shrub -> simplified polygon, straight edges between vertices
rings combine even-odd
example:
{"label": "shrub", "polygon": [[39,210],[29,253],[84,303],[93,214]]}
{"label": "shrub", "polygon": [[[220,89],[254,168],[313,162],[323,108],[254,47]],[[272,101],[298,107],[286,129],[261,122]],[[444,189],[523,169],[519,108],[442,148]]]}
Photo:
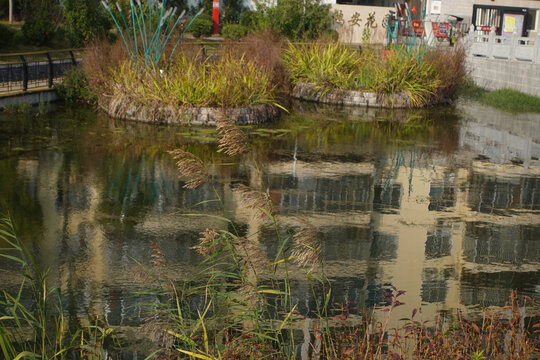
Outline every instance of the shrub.
{"label": "shrub", "polygon": [[239,24],[248,28],[248,29],[252,29],[256,27],[257,23],[257,12],[256,12],[252,10],[246,10],[241,13],[241,14],[239,18]]}
{"label": "shrub", "polygon": [[64,0],[64,13],[68,21],[71,33],[71,40],[74,46],[83,46],[88,42],[97,38],[105,34],[106,30],[106,19],[103,13],[99,0]]}
{"label": "shrub", "polygon": [[25,38],[29,43],[40,46],[50,42],[54,35],[56,25],[60,20],[62,16],[62,11],[58,2],[37,0],[28,0],[26,3],[25,22],[22,28]]}
{"label": "shrub", "polygon": [[279,0],[276,5],[272,22],[272,27],[282,35],[288,38],[298,40],[305,39],[317,39],[322,33],[330,28],[332,21],[330,10],[330,5],[321,3],[321,0]]}
{"label": "shrub", "polygon": [[248,31],[247,27],[244,26],[239,24],[225,24],[222,29],[222,34],[225,38],[234,39],[238,39],[243,37],[247,35]]}
{"label": "shrub", "polygon": [[261,32],[251,34],[245,37],[239,42],[225,46],[223,52],[235,56],[236,58],[251,61],[262,67],[267,74],[271,77],[272,82],[276,87],[278,91],[284,95],[289,93],[290,87],[290,76],[283,62],[282,57],[283,39],[274,32],[268,30]]}
{"label": "shrub", "polygon": [[190,29],[189,30],[194,37],[199,38],[203,36],[208,36],[212,35],[213,31],[213,22],[212,20],[202,16],[205,16],[203,15],[202,15],[194,21],[191,25]]}
{"label": "shrub", "polygon": [[436,96],[440,99],[444,99],[449,101],[453,99],[464,82],[467,73],[465,61],[465,50],[463,46],[456,46],[456,47],[443,50],[435,50],[428,53],[425,58],[425,61],[431,65],[436,73],[441,85],[438,89]]}
{"label": "shrub", "polygon": [[22,28],[23,33],[25,38],[29,43],[40,46],[49,43],[53,36],[54,31],[54,27],[53,23],[49,20],[44,18],[40,18],[26,21]]}
{"label": "shrub", "polygon": [[0,49],[4,49],[7,48],[12,45],[14,41],[15,31],[6,25],[0,24]]}
{"label": "shrub", "polygon": [[59,84],[55,85],[55,87],[60,96],[66,100],[71,102],[76,101],[83,101],[90,102],[95,100],[95,97],[89,85],[89,83],[85,73],[81,68],[72,68],[65,72],[62,82]]}

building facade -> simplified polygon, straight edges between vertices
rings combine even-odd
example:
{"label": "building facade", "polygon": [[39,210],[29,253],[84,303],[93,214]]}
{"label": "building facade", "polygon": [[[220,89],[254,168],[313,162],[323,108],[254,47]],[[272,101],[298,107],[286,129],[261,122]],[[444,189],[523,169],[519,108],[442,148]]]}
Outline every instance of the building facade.
{"label": "building facade", "polygon": [[[464,19],[460,22],[462,29],[468,29],[470,24],[475,25],[475,30],[487,32],[494,26],[498,35],[511,35],[515,30],[520,36],[529,37],[536,37],[540,29],[540,0],[408,0],[407,2],[412,13],[413,20],[422,20],[424,7],[426,11],[426,19],[437,22],[455,21],[456,17]],[[342,41],[353,43],[362,43],[362,33],[365,22],[355,26],[350,26],[349,21],[354,14],[358,13],[363,21],[370,14],[374,13],[376,19],[371,36],[370,43],[384,42],[383,30],[381,24],[382,20],[395,5],[405,1],[385,0],[324,0],[324,2],[332,4],[334,11],[341,11],[344,16],[344,24],[338,24],[336,28]]]}

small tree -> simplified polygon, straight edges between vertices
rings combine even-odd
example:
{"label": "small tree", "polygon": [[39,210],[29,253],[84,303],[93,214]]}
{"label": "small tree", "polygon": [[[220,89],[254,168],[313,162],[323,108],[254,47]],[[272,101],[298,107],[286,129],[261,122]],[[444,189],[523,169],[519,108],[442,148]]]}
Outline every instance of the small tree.
{"label": "small tree", "polygon": [[254,0],[258,11],[262,14],[261,20],[269,23],[273,30],[288,38],[296,40],[305,39],[317,39],[321,34],[330,29],[332,18],[330,10],[330,5],[321,3],[321,0],[278,0],[274,7],[271,0]]}
{"label": "small tree", "polygon": [[27,0],[25,3],[25,10],[24,17],[25,23],[22,28],[26,40],[31,43],[37,45],[42,45],[48,43],[53,37],[56,27],[61,18],[61,14],[62,12],[58,2],[50,0]]}
{"label": "small tree", "polygon": [[99,0],[63,0],[64,6],[64,13],[70,28],[72,43],[76,46],[82,46],[86,43],[100,36],[104,35],[107,29],[107,21]]}

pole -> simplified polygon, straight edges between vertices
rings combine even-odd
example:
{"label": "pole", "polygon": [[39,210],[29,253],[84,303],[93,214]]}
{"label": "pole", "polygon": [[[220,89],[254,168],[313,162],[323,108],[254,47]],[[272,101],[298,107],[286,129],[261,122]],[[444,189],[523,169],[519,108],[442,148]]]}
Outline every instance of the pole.
{"label": "pole", "polygon": [[213,16],[214,34],[219,34],[219,14],[220,0],[213,0]]}

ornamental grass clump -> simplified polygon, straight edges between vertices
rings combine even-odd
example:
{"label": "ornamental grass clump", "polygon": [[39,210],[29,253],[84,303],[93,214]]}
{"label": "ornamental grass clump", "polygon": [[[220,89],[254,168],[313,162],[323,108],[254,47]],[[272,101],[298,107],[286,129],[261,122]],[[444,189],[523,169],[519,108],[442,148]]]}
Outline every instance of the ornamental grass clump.
{"label": "ornamental grass clump", "polygon": [[425,60],[419,61],[416,57],[394,51],[382,57],[370,49],[356,50],[340,44],[321,44],[295,45],[291,44],[284,54],[283,59],[291,75],[293,85],[302,82],[314,85],[325,91],[335,89],[374,92],[378,93],[382,100],[392,105],[392,96],[402,93],[408,96],[410,107],[420,107],[433,103],[451,100],[465,75],[464,52],[459,49],[450,50],[443,52],[435,50],[427,54]]}
{"label": "ornamental grass clump", "polygon": [[275,90],[269,75],[265,72],[263,68],[248,60],[225,55],[212,62],[210,58],[203,60],[189,59],[182,54],[166,69],[150,69],[137,71],[130,62],[126,62],[111,71],[110,76],[109,87],[106,91],[109,97],[116,99],[122,99],[124,103],[137,106],[171,106],[175,108],[179,106],[200,106],[229,108],[265,104],[277,104],[274,96]]}
{"label": "ornamental grass clump", "polygon": [[354,78],[358,70],[362,64],[362,59],[356,51],[351,50],[344,45],[338,43],[334,44],[322,44],[315,43],[296,46],[291,43],[288,49],[284,52],[283,59],[291,75],[292,82],[297,83],[302,81],[331,88],[352,88],[354,83]]}

